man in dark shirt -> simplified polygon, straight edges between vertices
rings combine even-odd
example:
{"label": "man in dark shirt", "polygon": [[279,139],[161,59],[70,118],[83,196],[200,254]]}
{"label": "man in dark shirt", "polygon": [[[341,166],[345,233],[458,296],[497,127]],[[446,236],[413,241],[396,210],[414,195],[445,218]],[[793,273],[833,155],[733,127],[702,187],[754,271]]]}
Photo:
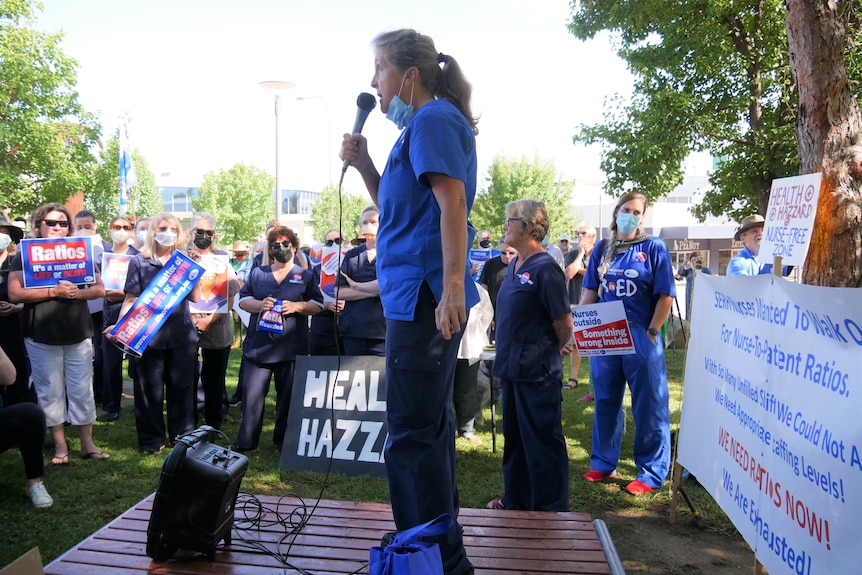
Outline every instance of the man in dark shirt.
{"label": "man in dark shirt", "polygon": [[[479,282],[488,292],[494,311],[494,317],[496,320],[496,306],[498,293],[510,261],[518,254],[515,250],[509,246],[501,239],[499,243],[500,255],[490,258],[483,267],[479,278]],[[495,321],[492,321],[489,339],[492,343],[495,339]]]}
{"label": "man in dark shirt", "polygon": [[[567,279],[567,288],[571,305],[577,305],[580,300],[584,275],[591,254],[596,242],[596,229],[588,223],[584,223],[579,226],[577,234],[577,249],[572,249],[566,254],[564,267]],[[564,387],[568,389],[573,389],[578,386],[577,374],[581,363],[581,356],[574,352],[571,356],[571,375]],[[592,401],[593,395],[589,392],[577,401]]]}

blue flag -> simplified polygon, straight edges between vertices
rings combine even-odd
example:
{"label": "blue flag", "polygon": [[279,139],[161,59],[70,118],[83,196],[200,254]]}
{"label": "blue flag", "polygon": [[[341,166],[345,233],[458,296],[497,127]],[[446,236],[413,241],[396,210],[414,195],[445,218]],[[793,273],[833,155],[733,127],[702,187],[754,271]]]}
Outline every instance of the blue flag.
{"label": "blue flag", "polygon": [[128,202],[128,189],[137,186],[137,179],[132,162],[131,151],[127,137],[125,124],[119,127],[119,190],[120,194],[119,211],[119,215],[125,216]]}

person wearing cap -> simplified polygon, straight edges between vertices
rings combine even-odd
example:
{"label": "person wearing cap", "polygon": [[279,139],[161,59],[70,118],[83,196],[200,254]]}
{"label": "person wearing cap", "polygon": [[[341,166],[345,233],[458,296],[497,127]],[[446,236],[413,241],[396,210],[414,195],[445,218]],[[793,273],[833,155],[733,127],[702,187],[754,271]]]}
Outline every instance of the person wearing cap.
{"label": "person wearing cap", "polygon": [[252,258],[249,258],[250,248],[249,243],[242,240],[237,240],[233,242],[232,248],[233,258],[230,260],[238,280],[243,283],[251,267]]}
{"label": "person wearing cap", "polygon": [[0,345],[6,352],[16,370],[15,380],[12,384],[0,387],[0,399],[9,405],[25,402],[36,402],[35,389],[29,386],[30,367],[22,334],[21,317],[20,313],[24,308],[23,303],[10,303],[8,295],[8,274],[15,247],[24,236],[23,230],[3,216],[0,216]]}
{"label": "person wearing cap", "polygon": [[564,256],[568,253],[569,249],[569,238],[568,234],[561,234],[558,239],[558,246]]}
{"label": "person wearing cap", "polygon": [[742,242],[744,247],[739,253],[730,260],[727,270],[727,276],[752,276],[772,273],[772,264],[762,264],[757,261],[758,254],[762,239],[765,220],[763,216],[756,213],[743,219],[742,223],[734,235],[734,240]]}

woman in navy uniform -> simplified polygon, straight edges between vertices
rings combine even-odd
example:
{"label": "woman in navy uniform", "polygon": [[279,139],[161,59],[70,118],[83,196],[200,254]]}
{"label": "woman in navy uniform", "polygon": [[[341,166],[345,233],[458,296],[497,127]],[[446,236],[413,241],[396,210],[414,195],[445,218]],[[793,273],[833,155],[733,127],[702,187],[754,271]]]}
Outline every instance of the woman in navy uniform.
{"label": "woman in navy uniform", "polygon": [[[319,312],[323,306],[323,297],[312,272],[295,263],[294,257],[299,247],[298,237],[291,229],[283,226],[276,226],[269,230],[267,237],[268,257],[273,263],[252,268],[240,293],[240,307],[252,314],[243,348],[245,363],[243,378],[242,420],[234,449],[241,452],[257,450],[263,425],[265,399],[269,389],[271,377],[275,376],[276,398],[276,417],[272,441],[280,451],[285,437],[296,355],[307,355],[308,345],[308,317]],[[282,329],[278,332],[259,329],[259,315],[273,309],[277,302],[281,305]]]}
{"label": "woman in navy uniform", "polygon": [[[450,407],[460,332],[478,296],[467,266],[467,248],[476,232],[467,222],[475,195],[477,172],[475,140],[476,122],[470,110],[471,89],[455,59],[437,51],[431,38],[407,29],[385,33],[375,38],[375,72],[371,83],[379,95],[381,111],[403,131],[391,152],[383,173],[378,173],[369,155],[365,138],[358,134],[345,134],[340,157],[358,169],[380,213],[377,272],[387,326],[386,338],[388,439],[385,448],[386,468],[395,525],[400,531],[428,521],[445,512],[458,517],[458,496],[455,475],[454,419]],[[447,533],[429,540],[440,545],[445,575],[464,575],[474,572],[463,547],[460,525],[455,524]]]}
{"label": "woman in navy uniform", "polygon": [[[195,430],[195,411],[194,398],[198,336],[189,309],[188,300],[196,301],[202,296],[199,282],[184,300],[177,305],[150,342],[140,358],[130,358],[135,373],[134,382],[135,419],[139,445],[144,454],[160,453],[165,443],[165,425],[162,406],[167,403],[167,430],[169,443],[173,445],[176,438]],[[121,319],[171,258],[176,250],[183,248],[187,243],[185,234],[177,218],[168,211],[154,215],[142,249],[130,262],[124,290],[126,294],[119,315]]]}
{"label": "woman in navy uniform", "polygon": [[528,199],[508,203],[505,242],[519,253],[509,265],[498,295],[497,315],[495,376],[500,378],[502,391],[504,447],[503,466],[504,496],[487,504],[488,508],[548,511],[569,511],[568,455],[562,428],[562,356],[570,353],[573,323],[563,271],[541,245],[542,239],[548,234],[549,219],[543,202]]}
{"label": "woman in navy uniform", "polygon": [[614,211],[614,220],[611,225],[612,238],[596,245],[585,275],[582,305],[600,302],[622,301],[634,343],[635,355],[594,356],[591,360],[591,373],[594,384],[595,408],[592,442],[591,469],[583,475],[586,480],[596,482],[614,475],[619,458],[623,431],[622,401],[627,381],[631,392],[635,426],[634,447],[634,461],[639,471],[636,479],[625,487],[632,494],[648,493],[660,487],[669,472],[670,458],[670,442],[669,397],[662,339],[659,334],[671,308],[675,293],[674,270],[664,241],[644,235],[643,224],[648,203],[646,197],[640,193],[630,192],[620,197]]}
{"label": "woman in navy uniform", "polygon": [[374,205],[364,209],[361,215],[360,236],[366,241],[345,254],[338,279],[337,298],[346,302],[343,310],[339,315],[339,332],[343,337],[345,355],[368,355],[385,356],[386,322],[380,297],[377,269],[377,255],[376,238],[378,230],[379,211]]}

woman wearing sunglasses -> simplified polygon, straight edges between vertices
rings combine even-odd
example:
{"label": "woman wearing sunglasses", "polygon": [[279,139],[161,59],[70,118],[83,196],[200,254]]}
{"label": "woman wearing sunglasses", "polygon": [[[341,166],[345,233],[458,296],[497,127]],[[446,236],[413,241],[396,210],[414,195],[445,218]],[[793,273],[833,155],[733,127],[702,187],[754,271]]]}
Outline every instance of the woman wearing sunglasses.
{"label": "woman wearing sunglasses", "polygon": [[[166,430],[172,446],[176,437],[187,434],[195,429],[195,413],[193,400],[195,385],[198,337],[187,302],[200,300],[201,290],[198,282],[186,298],[176,306],[145,349],[141,357],[130,359],[135,372],[134,385],[135,417],[139,446],[144,454],[159,454],[164,447]],[[130,261],[124,290],[126,294],[118,317],[124,315],[178,250],[186,245],[185,234],[177,218],[168,211],[154,215],[140,254]],[[167,429],[164,422],[163,408],[167,404]]]}
{"label": "woman wearing sunglasses", "polygon": [[[323,298],[313,273],[295,262],[294,257],[299,247],[298,237],[291,229],[283,226],[276,226],[269,230],[267,237],[268,254],[271,264],[258,266],[251,271],[240,293],[240,307],[253,315],[243,345],[244,364],[242,406],[242,420],[234,449],[241,452],[257,451],[263,424],[265,399],[274,375],[276,391],[276,412],[273,442],[280,451],[285,437],[296,355],[306,355],[308,347],[308,316],[317,314],[323,307]],[[262,328],[261,316],[265,321]]]}
{"label": "woman wearing sunglasses", "polygon": [[[119,417],[123,380],[122,370],[123,352],[106,338],[102,338],[102,353],[103,361],[102,380],[102,392],[103,402],[102,407],[105,412],[105,421],[116,421]],[[112,242],[111,247],[106,253],[133,256],[141,252],[128,242],[134,235],[134,228],[126,217],[116,216],[110,221],[109,228],[110,238]],[[121,289],[106,290],[102,319],[102,331],[118,322],[120,309],[126,293]]]}
{"label": "woman wearing sunglasses", "polygon": [[[22,255],[20,249],[12,263],[9,278],[9,301],[24,303],[22,315],[24,338],[31,365],[31,372],[40,405],[45,412],[46,424],[54,440],[54,456],[51,461],[53,465],[64,465],[69,463],[69,451],[65,435],[64,424],[67,420],[78,429],[81,441],[80,454],[83,459],[107,460],[110,456],[95,446],[92,435],[92,425],[96,418],[96,411],[92,385],[93,371],[92,343],[93,327],[86,301],[105,296],[100,274],[96,272],[94,283],[80,286],[61,279],[56,286],[44,288],[25,288]],[[72,234],[71,216],[67,208],[57,203],[49,203],[36,208],[31,215],[34,236],[38,238],[64,238]]]}

